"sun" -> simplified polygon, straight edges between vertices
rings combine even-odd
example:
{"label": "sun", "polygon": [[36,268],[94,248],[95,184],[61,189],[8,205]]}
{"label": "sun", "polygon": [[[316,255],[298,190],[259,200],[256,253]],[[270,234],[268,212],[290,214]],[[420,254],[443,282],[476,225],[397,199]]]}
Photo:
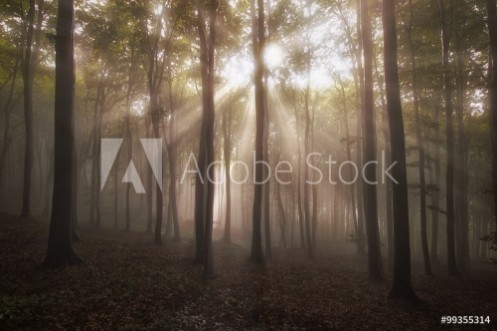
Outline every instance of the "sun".
{"label": "sun", "polygon": [[276,68],[282,64],[284,56],[283,51],[279,45],[275,44],[270,44],[265,47],[264,52],[264,62],[269,69],[273,69]]}
{"label": "sun", "polygon": [[[221,70],[221,75],[231,87],[236,88],[246,86],[250,83],[255,69],[254,58],[248,53],[240,53],[229,58]],[[284,53],[281,47],[276,44],[267,44],[264,50],[263,57],[265,66],[270,70],[278,67],[283,63]]]}

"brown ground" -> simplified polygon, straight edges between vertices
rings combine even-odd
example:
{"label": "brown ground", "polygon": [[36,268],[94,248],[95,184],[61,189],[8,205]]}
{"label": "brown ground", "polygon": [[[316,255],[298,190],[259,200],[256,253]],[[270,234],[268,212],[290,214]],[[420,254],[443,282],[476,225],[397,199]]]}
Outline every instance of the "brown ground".
{"label": "brown ground", "polygon": [[440,325],[442,315],[466,315],[489,316],[492,321],[488,329],[497,327],[497,271],[487,267],[485,273],[477,272],[479,278],[449,278],[441,273],[431,277],[415,274],[413,278],[415,291],[422,300],[422,305],[388,301],[389,278],[382,284],[372,284],[368,282],[364,259],[321,255],[310,262],[299,250],[276,250],[274,258],[263,267],[256,267],[247,262],[247,252],[238,246],[215,245],[215,265],[217,277],[207,282],[201,279],[202,268],[192,264],[192,245],[188,243],[168,243],[161,247],[151,245],[152,238],[145,234],[86,229],[79,231],[82,241],[74,245],[84,264],[64,269],[46,270],[38,268],[44,257],[48,226],[44,222],[0,215],[0,330],[22,329],[147,330],[185,330],[208,329],[220,330],[299,329],[395,330],[416,329],[466,329]]}

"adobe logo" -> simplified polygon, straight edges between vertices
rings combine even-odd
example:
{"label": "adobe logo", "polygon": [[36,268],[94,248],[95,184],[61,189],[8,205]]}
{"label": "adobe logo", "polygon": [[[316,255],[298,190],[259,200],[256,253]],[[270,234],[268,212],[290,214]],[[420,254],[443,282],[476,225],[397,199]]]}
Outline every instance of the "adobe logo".
{"label": "adobe logo", "polygon": [[[122,138],[103,138],[101,141],[101,160],[100,164],[101,176],[101,185],[100,190],[103,190],[104,187],[122,144],[123,140]],[[144,138],[139,140],[152,171],[161,191],[162,191],[162,139],[152,139]],[[125,173],[122,179],[121,183],[131,183],[133,186],[136,193],[141,194],[147,193],[146,192],[133,160],[130,160]]]}

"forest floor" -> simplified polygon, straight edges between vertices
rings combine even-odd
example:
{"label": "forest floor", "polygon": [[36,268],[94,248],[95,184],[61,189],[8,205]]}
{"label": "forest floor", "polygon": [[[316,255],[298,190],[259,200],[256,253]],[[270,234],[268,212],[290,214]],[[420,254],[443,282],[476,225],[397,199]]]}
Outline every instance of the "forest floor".
{"label": "forest floor", "polygon": [[192,263],[193,245],[189,242],[177,243],[169,242],[160,247],[151,244],[152,236],[140,233],[127,233],[108,230],[82,229],[79,233],[82,240],[74,245],[84,264],[64,269],[46,270],[39,267],[45,253],[49,226],[43,222],[0,215],[0,330],[29,329],[62,330],[191,330],[204,329],[215,330],[306,329],[310,330],[329,329],[364,330],[455,329],[441,324],[441,316],[463,315],[490,316],[491,322],[487,329],[495,329],[497,325],[497,272],[489,269],[477,279],[472,277],[448,277],[442,272],[430,277],[415,273],[413,277],[413,287],[423,303],[411,304],[388,300],[388,292],[391,282],[390,275],[384,283],[372,283],[368,281],[365,258],[320,255],[311,261],[298,249],[275,249],[273,258],[263,267],[255,267],[248,262],[246,250],[236,245],[215,244],[215,266],[217,277],[209,281],[202,280],[202,267]]}

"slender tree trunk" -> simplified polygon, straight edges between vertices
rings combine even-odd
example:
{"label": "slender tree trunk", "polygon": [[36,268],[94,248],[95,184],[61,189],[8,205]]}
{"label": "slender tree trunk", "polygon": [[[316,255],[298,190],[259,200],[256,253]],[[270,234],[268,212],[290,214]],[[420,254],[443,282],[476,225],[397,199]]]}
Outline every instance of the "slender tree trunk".
{"label": "slender tree trunk", "polygon": [[297,160],[298,164],[297,175],[297,188],[296,192],[297,196],[297,204],[299,224],[300,242],[300,248],[306,248],[305,242],[304,219],[302,201],[302,164],[301,147],[300,132],[298,124],[298,115],[297,108],[295,104],[295,99],[293,98],[294,111],[295,117],[295,126],[297,142],[297,153],[298,157]]}
{"label": "slender tree trunk", "polygon": [[[440,207],[440,179],[441,175],[440,152],[438,141],[440,141],[440,126],[437,124],[434,129],[433,133],[435,142],[432,147],[433,151],[433,165],[430,171],[430,181],[435,187],[432,193],[431,203],[432,201],[431,214],[432,223],[431,232],[431,246],[430,255],[431,263],[436,266],[440,265],[438,257],[438,242]],[[437,108],[435,112],[435,117],[434,122],[436,123],[440,123],[440,110]]]}
{"label": "slender tree trunk", "polygon": [[[356,87],[357,97],[356,101],[357,105],[357,127],[356,131],[357,133],[356,164],[363,164],[363,150],[364,146],[362,125],[363,117],[364,99],[363,101],[364,91],[364,74],[362,57],[363,53],[363,42],[361,24],[361,0],[356,0],[356,18],[357,42],[358,46],[356,50],[357,74],[357,80]],[[358,223],[356,237],[357,246],[359,255],[365,255],[364,223],[365,219],[364,210],[364,196],[363,191],[364,189],[362,181],[358,180],[356,183],[357,191],[357,211],[352,211],[357,213],[357,217]]]}
{"label": "slender tree trunk", "polygon": [[364,204],[368,245],[368,266],[370,279],[378,281],[382,279],[382,269],[380,245],[377,204],[376,179],[376,146],[373,85],[373,48],[371,38],[371,26],[368,7],[367,0],[361,0],[361,32],[363,46],[364,62],[364,99],[363,118],[364,136],[365,140],[363,146],[363,173],[366,178],[363,178],[364,184],[363,188],[364,192]]}
{"label": "slender tree trunk", "polygon": [[[132,37],[130,43],[130,64],[128,72],[128,83],[127,85],[125,102],[126,106],[125,124],[126,142],[128,158],[130,160],[134,159],[133,158],[133,144],[132,140],[131,117],[131,96],[133,92],[134,82],[134,76],[136,63],[135,56],[135,39],[136,38]],[[130,197],[131,183],[126,183],[125,202],[125,231],[130,231]]]}
{"label": "slender tree trunk", "polygon": [[195,214],[194,212],[196,246],[195,263],[203,263],[205,259],[205,240],[206,232],[205,225],[206,221],[207,185],[208,180],[206,177],[208,164],[207,159],[207,141],[206,137],[207,133],[209,106],[207,87],[208,83],[209,68],[208,49],[205,28],[204,8],[200,5],[197,11],[198,28],[200,43],[200,58],[201,68],[202,90],[202,122],[199,146],[198,166],[199,170],[196,177],[195,192]]}
{"label": "slender tree trunk", "polygon": [[287,247],[286,232],[286,228],[287,220],[284,207],[283,204],[281,194],[281,184],[277,183],[275,184],[276,188],[277,192],[276,191],[279,214],[281,233],[281,239],[283,247],[285,248]]}
{"label": "slender tree trunk", "polygon": [[449,46],[451,37],[445,14],[445,6],[443,0],[438,0],[440,20],[440,33],[442,48],[442,64],[444,72],[444,96],[445,102],[446,124],[447,163],[446,180],[446,193],[447,247],[448,271],[450,275],[456,275],[459,273],[456,265],[455,242],[455,231],[454,224],[455,220],[454,207],[454,145],[453,122],[452,88],[451,79],[449,76]]}
{"label": "slender tree trunk", "polygon": [[224,147],[224,153],[225,175],[226,197],[225,225],[224,230],[223,240],[227,243],[231,243],[231,175],[230,171],[231,155],[231,118],[232,114],[231,103],[230,104],[230,108],[226,110],[223,114],[223,125]]}
{"label": "slender tree trunk", "polygon": [[[175,109],[173,93],[173,88],[172,65],[171,56],[167,55],[167,65],[168,87],[170,121],[169,122],[169,132],[168,155],[170,179],[169,194],[169,207],[171,211],[172,222],[174,226],[174,240],[178,242],[181,240],[177,202],[176,181],[177,145],[175,129]],[[172,49],[169,45],[168,50]]]}
{"label": "slender tree trunk", "polygon": [[73,25],[74,5],[73,0],[60,0],[58,5],[57,26],[57,34],[55,47],[56,51],[55,114],[55,144],[54,151],[55,169],[53,203],[49,234],[47,254],[44,262],[45,266],[64,266],[81,262],[72,249],[71,231],[72,183],[74,137],[73,130],[73,110],[75,77],[74,62]]}
{"label": "slender tree trunk", "polygon": [[[145,199],[146,197],[147,219],[147,224],[146,233],[152,233],[153,219],[153,195],[152,176],[153,176],[151,168],[147,168],[147,176],[146,180],[147,182],[146,194]],[[144,122],[145,128],[145,134],[148,138],[151,136],[150,131],[150,116],[145,116]]]}
{"label": "slender tree trunk", "polygon": [[457,254],[458,264],[462,272],[469,273],[470,264],[469,247],[469,206],[468,187],[469,183],[468,160],[468,137],[464,125],[465,87],[467,82],[464,71],[464,62],[463,49],[460,41],[461,37],[457,37],[457,64],[456,87],[456,95],[457,145],[456,151],[457,159],[455,170],[455,210],[457,229]]}
{"label": "slender tree trunk", "polygon": [[[393,225],[393,209],[392,202],[393,198],[392,193],[392,182],[388,181],[383,184],[385,185],[386,217],[387,244],[388,250],[388,269],[393,272],[394,250]],[[380,93],[380,99],[382,110],[382,130],[385,143],[385,148],[384,152],[386,164],[391,164],[390,130],[388,120],[388,113],[385,99],[384,84],[384,80],[380,77],[376,60],[374,56],[377,81]]]}
{"label": "slender tree trunk", "polygon": [[[157,182],[155,187],[156,201],[156,219],[154,235],[154,243],[157,245],[162,245],[162,237],[163,205],[163,199],[162,192],[161,183]],[[151,86],[150,95],[150,114],[152,123],[153,131],[153,135],[155,139],[159,139],[161,135],[160,134],[161,109],[158,103],[158,98],[157,91],[155,86]],[[162,153],[162,147],[159,148],[159,153]],[[158,170],[162,172],[162,168]]]}
{"label": "slender tree trunk", "polygon": [[255,91],[256,125],[255,159],[257,163],[255,169],[255,180],[253,210],[253,216],[252,243],[250,260],[258,264],[264,263],[264,257],[262,249],[261,220],[262,220],[263,192],[263,184],[262,183],[264,172],[262,161],[264,160],[264,123],[265,113],[264,90],[265,86],[263,81],[264,73],[263,57],[264,41],[264,0],[257,0],[257,19],[256,17],[255,0],[251,0],[251,6],[253,26],[252,25],[253,42],[255,62]]}
{"label": "slender tree trunk", "polygon": [[214,160],[214,127],[215,119],[214,88],[215,42],[216,34],[217,0],[211,0],[209,8],[209,35],[207,39],[205,24],[204,11],[204,7],[200,4],[197,10],[198,28],[200,43],[200,56],[202,80],[203,111],[202,126],[199,151],[199,172],[197,175],[196,185],[195,228],[196,234],[196,262],[203,262],[204,268],[204,278],[210,278],[214,276],[213,256],[212,247],[213,217],[214,199],[214,187],[215,173],[212,165]]}
{"label": "slender tree trunk", "polygon": [[3,143],[1,152],[0,157],[0,184],[2,184],[3,175],[3,171],[7,157],[7,152],[11,141],[10,130],[10,116],[11,114],[13,97],[17,78],[17,74],[19,67],[20,57],[17,53],[16,60],[13,70],[9,91],[6,102],[4,108],[4,122]]}
{"label": "slender tree trunk", "polygon": [[490,121],[490,129],[492,152],[492,166],[493,188],[494,216],[497,229],[497,19],[496,0],[486,0],[486,4],[488,17],[488,28],[490,44],[490,68],[489,73],[490,78],[489,87]]}
{"label": "slender tree trunk", "polygon": [[[303,194],[304,204],[304,219],[305,231],[306,245],[309,259],[314,257],[314,249],[312,241],[311,226],[311,221],[310,198],[309,188],[310,184],[308,182],[312,180],[309,177],[309,168],[307,163],[307,157],[310,152],[310,145],[311,125],[309,100],[310,96],[310,58],[308,61],[308,72],[307,85],[305,94],[304,98],[305,106],[305,121],[304,144],[304,158],[306,161],[304,161],[304,190]],[[310,57],[310,54],[306,55]]]}
{"label": "slender tree trunk", "polygon": [[33,164],[33,122],[32,85],[33,82],[31,78],[33,74],[32,69],[32,50],[34,31],[35,9],[35,0],[30,0],[27,19],[27,28],[23,67],[23,81],[24,103],[25,139],[24,172],[22,208],[21,215],[23,217],[28,217],[30,213],[31,180]]}
{"label": "slender tree trunk", "polygon": [[[118,178],[119,172],[120,156],[119,152],[116,157],[115,164],[116,165],[114,173],[114,207],[114,227],[117,231],[118,228],[119,210],[119,182]],[[119,123],[117,123],[117,132],[118,132],[117,136],[121,138],[122,134]]]}
{"label": "slender tree trunk", "polygon": [[419,101],[417,85],[417,66],[415,48],[412,36],[413,24],[413,15],[412,0],[409,0],[409,13],[410,17],[409,22],[406,28],[407,35],[411,60],[411,85],[412,89],[415,118],[416,141],[419,154],[419,165],[420,197],[420,210],[421,232],[421,240],[425,274],[430,275],[431,273],[431,267],[427,234],[427,223],[426,200],[425,158],[424,141],[421,129],[421,121]]}
{"label": "slender tree trunk", "polygon": [[208,166],[206,174],[207,186],[205,229],[205,249],[204,272],[203,274],[205,278],[211,278],[214,276],[213,253],[212,243],[214,203],[215,186],[214,188],[215,174],[214,167],[212,165],[215,157],[214,142],[215,109],[214,94],[215,61],[216,29],[216,23],[218,3],[217,0],[211,0],[209,11],[209,27],[208,56],[208,65],[207,90],[207,103],[208,107],[206,116],[207,128],[206,132],[207,162]]}
{"label": "slender tree trunk", "polygon": [[[266,258],[270,259],[272,254],[271,245],[272,247],[271,238],[270,211],[270,179],[265,184],[263,188],[263,215],[264,223],[265,245]],[[269,164],[269,121],[270,121],[268,104],[267,95],[267,88],[264,88],[264,95],[265,115],[264,124],[264,161]],[[269,177],[266,168],[264,171],[264,178]],[[265,69],[264,72],[265,82],[267,82],[267,72]]]}
{"label": "slender tree trunk", "polygon": [[390,140],[392,155],[392,161],[397,163],[392,170],[392,174],[398,184],[393,185],[394,242],[394,262],[393,285],[389,297],[410,300],[415,298],[411,283],[411,267],[409,225],[408,194],[405,145],[405,136],[400,95],[400,91],[397,64],[397,37],[394,0],[383,0],[382,5],[383,32],[384,38],[384,59],[386,94],[390,133]]}

